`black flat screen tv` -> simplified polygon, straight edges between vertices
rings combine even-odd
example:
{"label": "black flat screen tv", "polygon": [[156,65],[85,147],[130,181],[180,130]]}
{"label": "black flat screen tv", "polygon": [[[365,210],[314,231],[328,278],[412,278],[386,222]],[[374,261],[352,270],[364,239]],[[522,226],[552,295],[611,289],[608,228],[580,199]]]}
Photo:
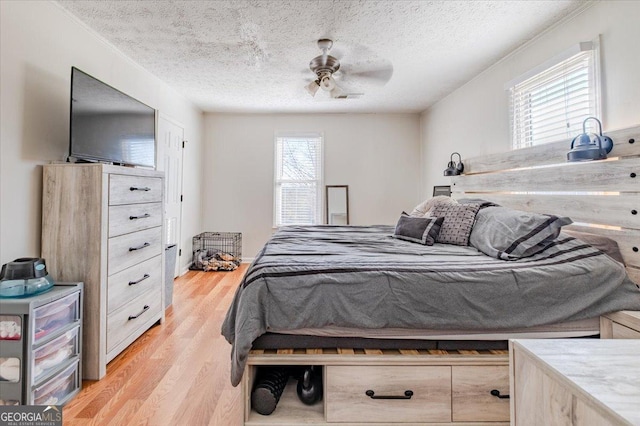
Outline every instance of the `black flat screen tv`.
{"label": "black flat screen tv", "polygon": [[118,165],[141,166],[155,168],[155,110],[147,105],[96,79],[72,66],[71,85],[70,132],[69,157],[78,161],[113,163]]}

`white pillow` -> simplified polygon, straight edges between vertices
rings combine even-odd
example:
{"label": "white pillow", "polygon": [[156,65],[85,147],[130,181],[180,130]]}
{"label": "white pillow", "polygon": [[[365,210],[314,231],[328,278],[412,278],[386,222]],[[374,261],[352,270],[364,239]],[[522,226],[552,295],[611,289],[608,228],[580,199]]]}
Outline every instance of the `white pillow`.
{"label": "white pillow", "polygon": [[457,204],[457,201],[450,197],[446,196],[435,196],[424,201],[415,207],[409,216],[416,217],[422,217],[427,216],[430,210],[437,205],[446,204]]}

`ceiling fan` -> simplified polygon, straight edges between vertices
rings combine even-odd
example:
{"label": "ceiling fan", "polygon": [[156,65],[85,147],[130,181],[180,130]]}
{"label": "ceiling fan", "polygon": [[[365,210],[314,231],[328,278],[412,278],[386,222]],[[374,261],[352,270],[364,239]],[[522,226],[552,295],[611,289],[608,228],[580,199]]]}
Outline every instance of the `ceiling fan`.
{"label": "ceiling fan", "polygon": [[333,41],[329,39],[320,39],[317,43],[322,53],[311,60],[309,67],[316,75],[317,79],[308,84],[305,88],[314,97],[320,87],[329,93],[332,98],[339,98],[344,92],[339,88],[335,82],[333,75],[340,67],[340,61],[336,58],[328,54],[333,45]]}
{"label": "ceiling fan", "polygon": [[[311,96],[315,96],[319,89],[328,92],[331,98],[340,99],[356,98],[362,96],[364,93],[353,93],[346,90],[344,85],[345,81],[342,81],[340,87],[337,83],[334,74],[340,70],[341,64],[338,58],[329,54],[329,52],[333,46],[333,41],[329,39],[324,38],[318,40],[317,44],[322,53],[311,60],[309,67],[316,76],[316,79],[304,86]],[[340,80],[349,80],[350,77],[356,77],[360,79],[366,79],[383,84],[387,82],[393,73],[393,68],[387,60],[383,60],[384,62],[380,68],[361,71],[357,71],[354,67],[348,65],[340,73],[341,75]],[[371,62],[370,57],[368,62]]]}

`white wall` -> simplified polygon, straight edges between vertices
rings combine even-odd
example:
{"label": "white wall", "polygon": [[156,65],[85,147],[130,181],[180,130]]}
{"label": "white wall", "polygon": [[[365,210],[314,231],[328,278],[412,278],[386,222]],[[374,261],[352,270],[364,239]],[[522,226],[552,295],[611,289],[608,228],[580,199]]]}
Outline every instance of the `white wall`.
{"label": "white wall", "polygon": [[419,114],[321,114],[317,115],[265,114],[205,114],[206,152],[204,218],[204,226],[207,231],[243,232],[243,255],[244,259],[254,257],[273,231],[274,134],[280,131],[323,132],[325,141],[324,162],[325,185],[349,185],[350,223],[356,225],[379,224],[395,224],[402,210],[411,209],[419,202]]}
{"label": "white wall", "polygon": [[640,1],[603,1],[596,3],[578,15],[544,33],[490,68],[468,83],[424,112],[421,117],[422,145],[422,194],[430,194],[434,185],[448,185],[450,180],[442,175],[452,151],[458,151],[465,158],[510,150],[508,101],[504,84],[580,41],[589,41],[601,34],[602,93],[603,127],[605,131],[629,127],[640,124]]}
{"label": "white wall", "polygon": [[200,110],[161,81],[105,42],[53,3],[46,1],[1,1],[0,6],[0,85],[1,89],[0,142],[0,263],[5,263],[20,256],[40,256],[42,165],[52,161],[63,161],[68,151],[69,103],[71,65],[75,66],[151,106],[185,125],[186,138],[189,142],[184,161],[184,180],[185,196],[190,202],[185,204],[183,216],[183,265],[190,261],[191,244],[190,237],[201,231],[201,206],[200,202],[202,165],[201,154],[203,117]]}

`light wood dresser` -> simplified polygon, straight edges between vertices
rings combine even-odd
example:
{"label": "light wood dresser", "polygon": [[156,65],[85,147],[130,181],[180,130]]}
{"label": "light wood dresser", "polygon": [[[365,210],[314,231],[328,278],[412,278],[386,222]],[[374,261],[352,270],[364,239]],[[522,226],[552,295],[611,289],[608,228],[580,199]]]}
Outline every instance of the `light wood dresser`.
{"label": "light wood dresser", "polygon": [[46,260],[49,273],[56,281],[83,281],[85,285],[83,349],[83,378],[97,380],[106,374],[106,364],[110,361],[155,323],[164,320],[164,291],[163,206],[164,174],[158,171],[100,164],[54,164],[43,166],[43,189],[42,256]]}
{"label": "light wood dresser", "polygon": [[640,311],[617,311],[601,316],[600,321],[600,330],[601,338],[606,339],[610,338],[619,339],[640,339]]}
{"label": "light wood dresser", "polygon": [[640,425],[640,340],[589,339],[510,340],[511,396],[511,422],[516,425]]}

